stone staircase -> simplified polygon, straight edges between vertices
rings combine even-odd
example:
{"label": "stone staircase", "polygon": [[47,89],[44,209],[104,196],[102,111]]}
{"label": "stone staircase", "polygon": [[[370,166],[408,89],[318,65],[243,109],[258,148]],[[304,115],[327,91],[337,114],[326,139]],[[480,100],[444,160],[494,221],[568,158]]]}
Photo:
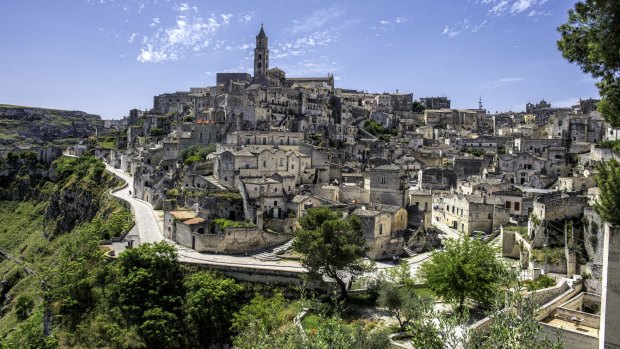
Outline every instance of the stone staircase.
{"label": "stone staircase", "polygon": [[404,248],[404,252],[410,257],[412,257],[416,255],[416,253],[414,252],[409,248],[405,246]]}
{"label": "stone staircase", "polygon": [[278,256],[292,248],[293,238],[287,242],[283,244],[272,249],[264,249],[259,251],[251,257],[263,261],[277,261],[283,259]]}
{"label": "stone staircase", "polygon": [[218,180],[213,176],[205,176],[204,178],[210,183],[208,184],[214,187],[214,188],[222,190],[226,190],[227,188],[220,184]]}

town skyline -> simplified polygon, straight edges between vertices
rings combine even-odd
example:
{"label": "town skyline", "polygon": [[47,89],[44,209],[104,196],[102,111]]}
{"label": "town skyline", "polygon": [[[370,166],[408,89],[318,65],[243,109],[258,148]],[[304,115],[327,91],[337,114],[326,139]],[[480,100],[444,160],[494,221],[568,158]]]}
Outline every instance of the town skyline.
{"label": "town skyline", "polygon": [[488,111],[524,111],[526,103],[544,99],[555,107],[566,107],[576,103],[579,98],[598,98],[593,79],[563,59],[554,44],[559,36],[555,28],[566,19],[566,11],[574,4],[555,1],[491,1],[468,1],[462,6],[454,6],[454,2],[440,1],[432,6],[421,2],[390,1],[356,6],[351,2],[329,3],[317,0],[302,7],[283,2],[240,2],[234,5],[184,2],[130,1],[122,4],[112,1],[86,1],[72,5],[53,5],[31,1],[8,5],[13,15],[0,25],[5,33],[23,23],[29,23],[27,29],[13,30],[13,36],[4,39],[7,54],[0,57],[0,63],[10,67],[0,85],[2,103],[52,108],[81,110],[114,119],[122,118],[131,108],[146,109],[152,104],[152,96],[167,92],[214,85],[216,72],[252,72],[253,40],[262,22],[271,41],[271,67],[280,67],[290,76],[334,76],[336,87],[380,93],[389,92],[413,93],[415,97],[447,96],[455,108],[477,108],[480,96]]}

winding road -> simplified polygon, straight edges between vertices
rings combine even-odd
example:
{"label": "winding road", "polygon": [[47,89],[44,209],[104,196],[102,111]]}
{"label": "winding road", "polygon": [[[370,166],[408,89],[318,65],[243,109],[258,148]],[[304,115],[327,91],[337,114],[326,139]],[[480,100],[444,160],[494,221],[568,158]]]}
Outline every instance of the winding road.
{"label": "winding road", "polygon": [[157,213],[149,203],[133,197],[130,193],[135,193],[133,186],[133,176],[111,166],[112,165],[106,164],[106,170],[111,173],[124,180],[127,184],[123,189],[112,192],[112,195],[129,203],[133,214],[135,218],[135,224],[134,229],[129,235],[137,235],[134,244],[153,243],[161,241],[165,241],[176,247],[179,255],[179,261],[186,263],[219,266],[228,266],[291,272],[297,272],[302,273],[307,271],[299,262],[285,260],[264,262],[251,257],[216,254],[201,253],[176,243],[171,240],[164,238],[162,231],[163,229],[163,221]]}
{"label": "winding road", "polygon": [[[133,176],[113,167],[106,163],[106,170],[115,175],[126,182],[127,186],[119,190],[112,191],[112,195],[129,203],[136,223],[128,237],[134,241],[134,245],[164,241],[176,247],[180,262],[208,266],[216,268],[228,267],[244,269],[266,270],[274,272],[305,273],[306,269],[298,262],[289,260],[271,261],[261,261],[250,256],[229,255],[205,253],[201,253],[163,237],[163,215],[154,210],[150,204],[142,200],[133,197],[130,193],[135,193],[133,186]],[[405,259],[410,265],[411,273],[415,274],[417,268],[422,261],[428,258],[428,254],[421,254],[414,257]],[[378,270],[393,267],[393,263],[377,261],[376,265]],[[126,243],[117,243],[113,249],[120,254],[125,248]]]}

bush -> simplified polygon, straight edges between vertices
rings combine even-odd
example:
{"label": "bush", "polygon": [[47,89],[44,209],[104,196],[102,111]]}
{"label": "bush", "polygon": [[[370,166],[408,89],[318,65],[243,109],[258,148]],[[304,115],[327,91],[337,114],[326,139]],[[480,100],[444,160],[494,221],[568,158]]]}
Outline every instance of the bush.
{"label": "bush", "polygon": [[155,137],[159,137],[164,135],[165,133],[165,131],[161,128],[152,128],[149,133],[150,136]]}
{"label": "bush", "polygon": [[205,147],[201,145],[193,145],[185,149],[181,152],[181,156],[184,164],[189,165],[193,164],[194,162],[198,162],[204,160],[209,153],[215,152],[216,148],[214,144],[211,144]]}
{"label": "bush", "polygon": [[15,311],[18,319],[22,321],[29,317],[34,305],[34,301],[30,296],[21,294],[16,299]]}
{"label": "bush", "polygon": [[537,278],[538,279],[525,281],[524,283],[528,291],[533,291],[550,287],[557,285],[554,279],[546,275],[541,275]]}

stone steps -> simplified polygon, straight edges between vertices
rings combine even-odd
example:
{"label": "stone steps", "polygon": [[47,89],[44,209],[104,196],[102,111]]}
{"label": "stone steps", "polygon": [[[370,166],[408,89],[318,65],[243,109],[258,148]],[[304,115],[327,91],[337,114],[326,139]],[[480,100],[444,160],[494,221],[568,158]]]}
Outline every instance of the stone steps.
{"label": "stone steps", "polygon": [[252,255],[253,258],[263,261],[277,261],[283,259],[277,255],[282,254],[291,248],[292,248],[292,244],[293,240],[292,239],[287,242],[283,244],[272,249],[263,249]]}
{"label": "stone steps", "polygon": [[416,255],[415,252],[413,252],[410,248],[406,247],[404,247],[404,251],[408,256],[412,257]]}

